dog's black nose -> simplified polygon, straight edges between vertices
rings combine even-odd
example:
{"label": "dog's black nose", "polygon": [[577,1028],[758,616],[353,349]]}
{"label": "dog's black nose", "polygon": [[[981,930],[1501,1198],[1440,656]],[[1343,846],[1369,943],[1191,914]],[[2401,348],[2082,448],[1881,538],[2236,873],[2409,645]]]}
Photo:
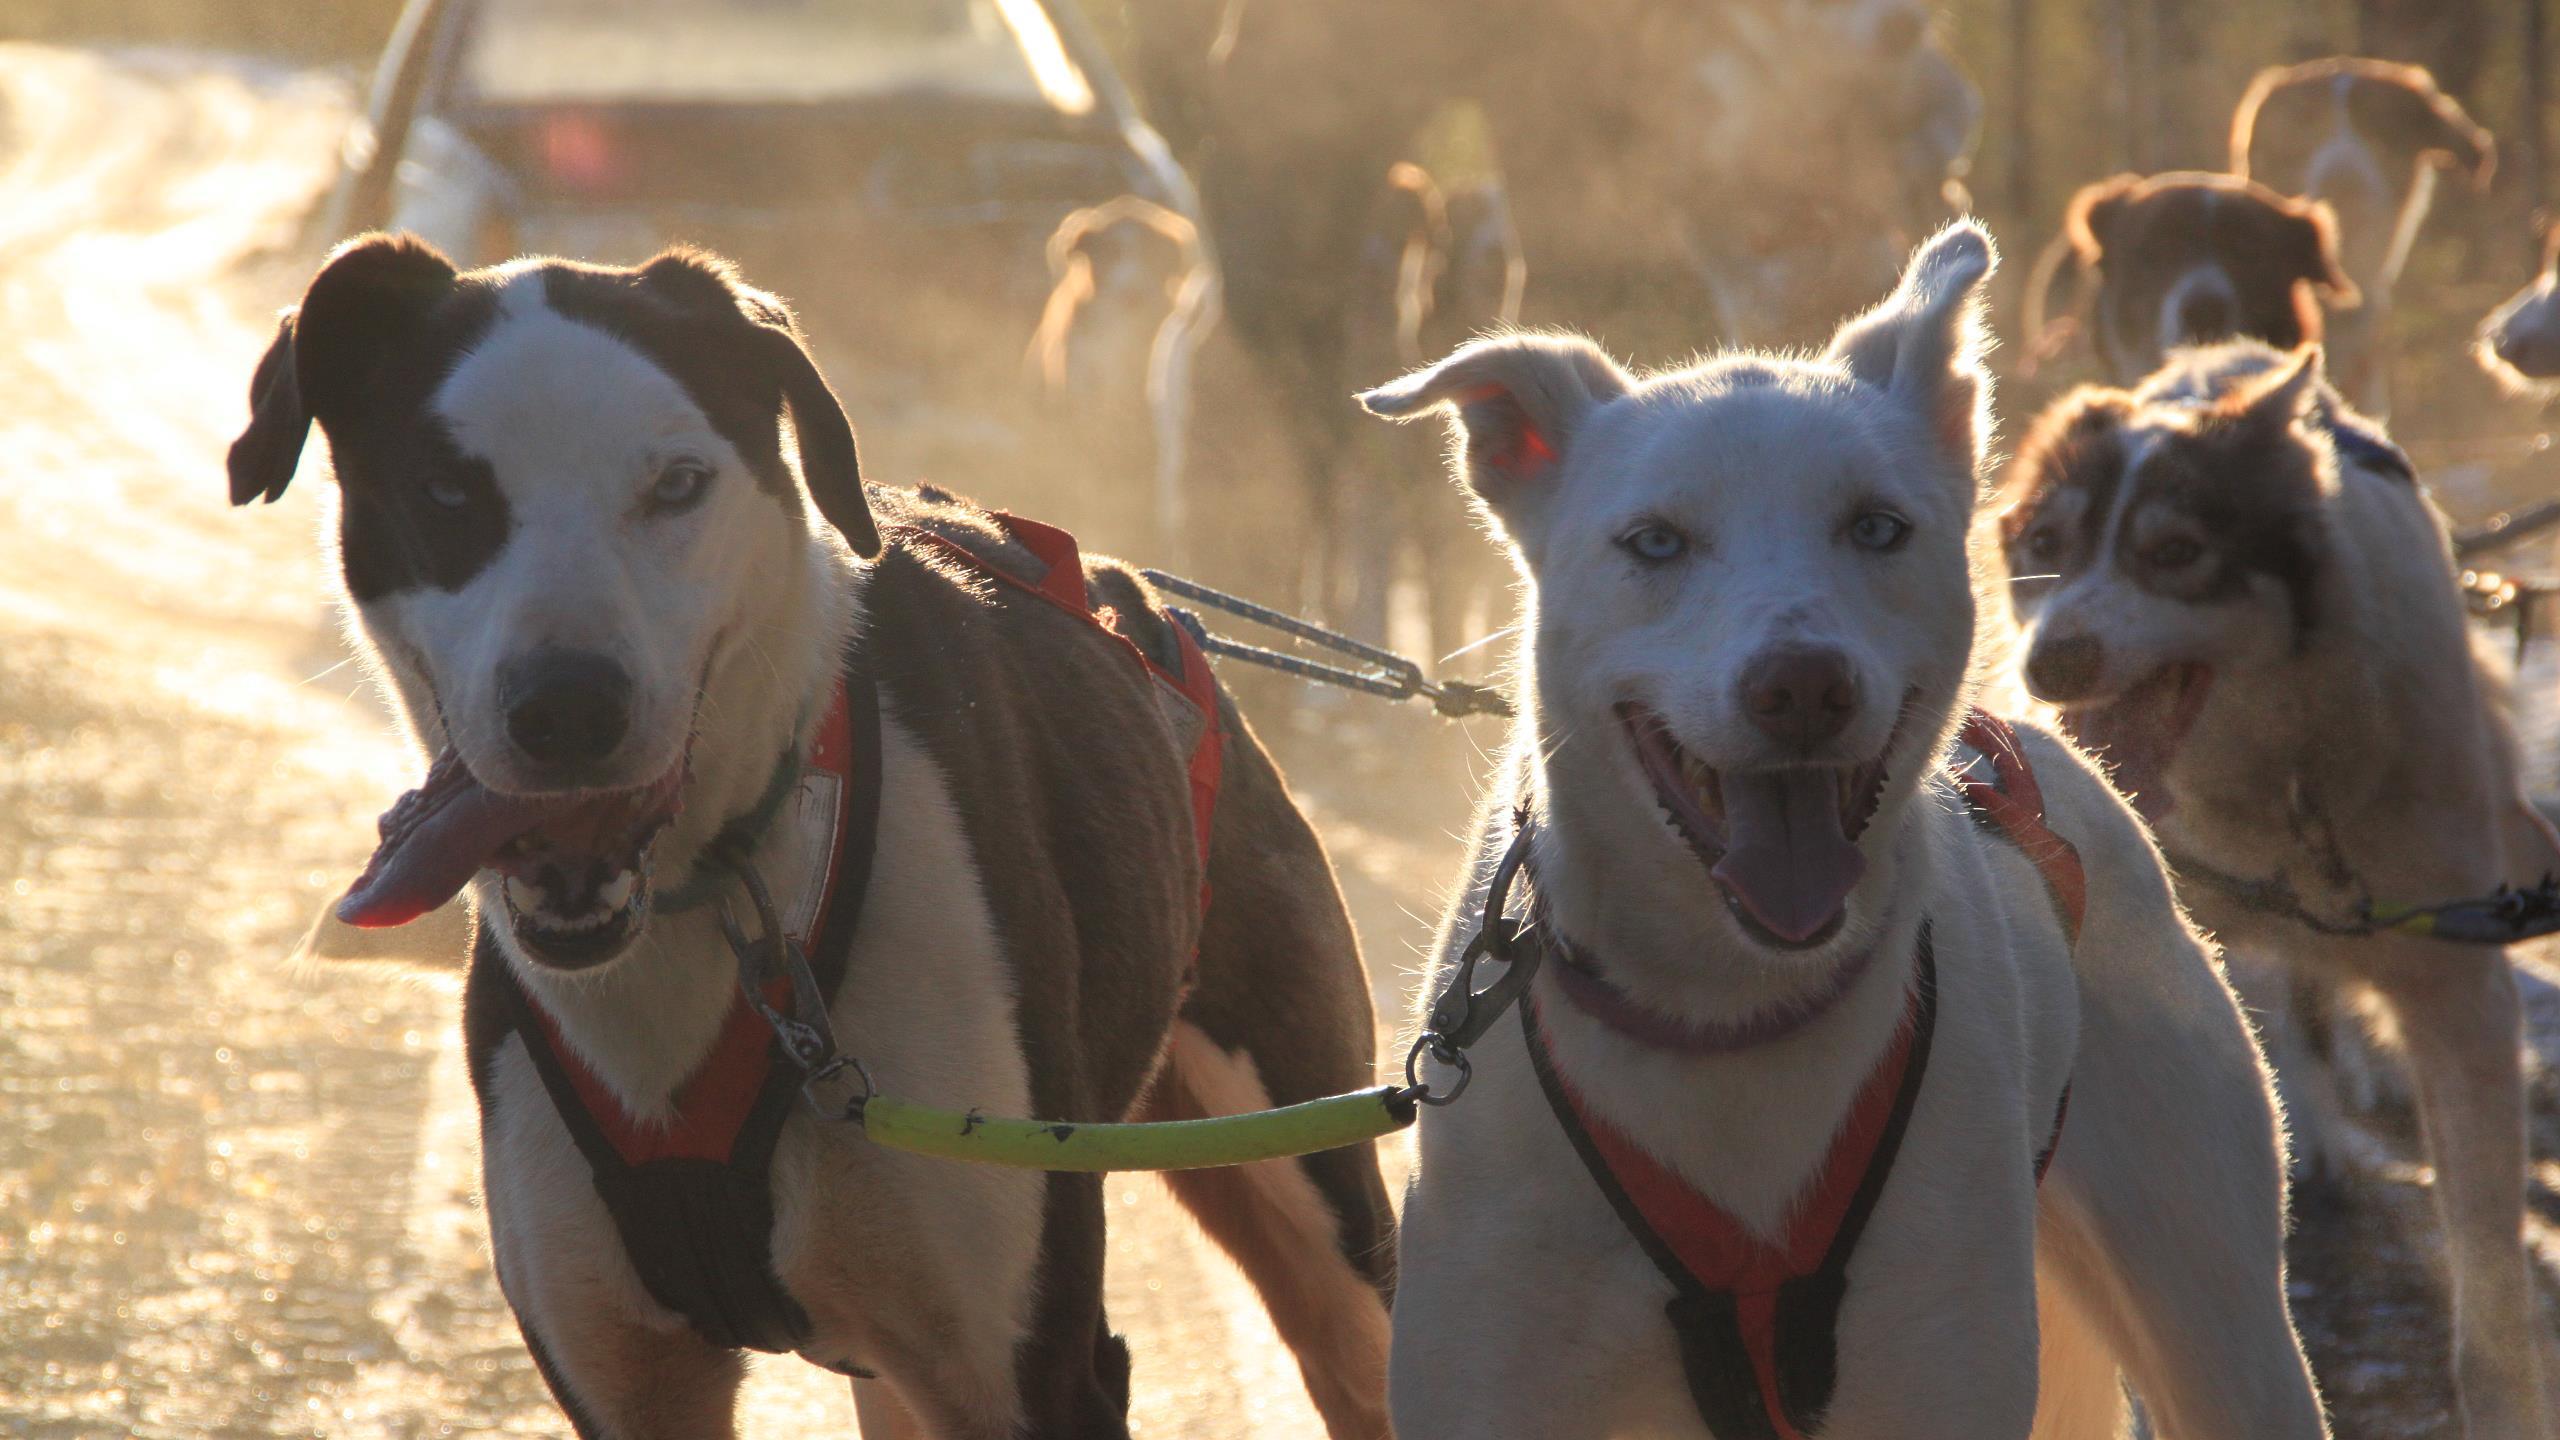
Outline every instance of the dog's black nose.
{"label": "dog's black nose", "polygon": [[2188,295],[2180,301],[2177,321],[2182,341],[2192,343],[2216,341],[2229,337],[2234,331],[2233,307],[2229,298],[2219,293],[2201,292]]}
{"label": "dog's black nose", "polygon": [[2032,649],[2025,669],[2028,686],[2037,698],[2053,704],[2067,704],[2085,697],[2095,688],[2104,667],[2103,644],[2093,636],[2077,635],[2045,641],[2041,639]]}
{"label": "dog's black nose", "polygon": [[1766,651],[1748,664],[1741,678],[1741,704],[1754,725],[1769,737],[1796,748],[1808,749],[1841,733],[1855,714],[1858,702],[1857,680],[1846,656],[1837,650],[1793,647]]}
{"label": "dog's black nose", "polygon": [[543,767],[579,767],[600,763],[613,753],[629,730],[632,685],[627,674],[615,660],[592,652],[548,648],[508,661],[499,674],[499,692],[510,739],[528,759]]}

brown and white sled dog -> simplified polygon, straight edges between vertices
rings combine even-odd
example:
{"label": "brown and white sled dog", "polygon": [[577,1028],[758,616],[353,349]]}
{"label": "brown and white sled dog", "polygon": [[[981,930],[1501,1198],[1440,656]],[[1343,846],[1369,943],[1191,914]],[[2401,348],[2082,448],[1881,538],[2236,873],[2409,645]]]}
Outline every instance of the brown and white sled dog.
{"label": "brown and white sled dog", "polygon": [[[2409,1058],[2453,1263],[2455,1370],[2472,1437],[2546,1437],[2553,1432],[2537,1376],[2535,1306],[2521,1237],[2525,1158],[2517,989],[2503,950],[2396,935],[2331,939],[2309,925],[2352,923],[2362,904],[2415,904],[2486,895],[2502,883],[2530,883],[2556,863],[2547,834],[2522,798],[2499,678],[2469,633],[2443,521],[2397,448],[2325,386],[2316,345],[2288,353],[2240,342],[2184,354],[2137,390],[2080,390],[2043,416],[2016,460],[2001,524],[2012,569],[2037,582],[2025,676],[2151,819],[2189,905],[2236,952],[2277,955],[2300,970],[2370,987],[2393,1019]],[[2322,1073],[2285,1055],[2285,1035],[2270,1029],[2280,1076],[2305,1093]],[[2333,1112],[2306,1092],[2297,1123]]]}
{"label": "brown and white sled dog", "polygon": [[[932,1104],[1071,1119],[1214,1113],[1369,1084],[1375,1033],[1353,936],[1322,851],[1261,747],[1224,700],[1211,700],[1226,738],[1208,854],[1195,836],[1193,750],[1131,649],[1162,651],[1170,625],[1133,573],[1104,561],[1034,593],[1001,577],[1052,578],[1013,530],[942,496],[864,487],[849,425],[782,306],[711,257],[674,251],[634,270],[535,260],[464,274],[414,239],[372,236],[341,247],[279,330],[231,464],[234,501],[281,494],[315,420],[331,441],[348,612],[422,753],[439,757],[428,784],[386,819],[384,843],[341,915],[391,924],[473,887],[481,917],[466,1018],[498,1275],[541,1369],[581,1436],[728,1436],[745,1347],[793,1353],[851,1375],[865,1434],[966,1440],[1125,1435],[1130,1358],[1102,1315],[1103,1203],[1099,1178],[972,1167],[886,1152],[810,1112],[748,1013],[715,918],[736,889],[704,857],[717,836],[770,878],[785,913],[831,894],[814,925],[814,968],[839,975],[827,1013],[882,1087]],[[1174,1190],[1260,1286],[1336,1440],[1381,1437],[1392,1219],[1371,1151],[1180,1178]],[[869,788],[877,827],[831,825],[811,799]],[[849,763],[818,786],[836,717],[853,714]],[[1081,617],[1107,603],[1127,642]]]}
{"label": "brown and white sled dog", "polygon": [[[1989,424],[1980,291],[1993,262],[1988,236],[1961,222],[1921,248],[1895,293],[1810,359],[1734,354],[1677,372],[1638,378],[1581,339],[1523,335],[1482,341],[1364,398],[1392,417],[1453,410],[1462,478],[1499,524],[1531,584],[1521,726],[1438,957],[1445,977],[1523,805],[1535,839],[1529,870],[1549,954],[1529,992],[1535,1023],[1494,1029],[1474,1052],[1472,1089],[1425,1118],[1405,1221],[1390,1393],[1403,1432],[1495,1437],[1701,1434],[1711,1407],[1739,1417],[1715,1437],[2117,1436],[2126,1422],[2121,1372],[2163,1432],[2186,1437],[2319,1437],[2325,1423],[2285,1307],[2281,1143],[2265,1074],[2240,1016],[2134,816],[2068,744],[2022,726],[2016,733],[2051,825],[2083,862],[2086,909],[2075,948],[2035,856],[1968,817],[1947,761],[1972,684],[1984,563],[1974,513]],[[1804,1211],[1841,1193],[1835,1163],[1891,1055],[1926,1053],[1890,1168],[1865,1170],[1867,1222],[1835,1283],[1683,1293],[1576,1152],[1584,1139],[1635,1147],[1637,1178],[1755,1246],[1801,1235]],[[1542,1031],[1551,1074],[1586,1110],[1586,1132],[1571,1141],[1530,1044]],[[2068,1118],[2041,1191],[2036,1174],[2068,1086]],[[1837,1302],[1836,1324],[1808,1333],[1801,1312]]]}

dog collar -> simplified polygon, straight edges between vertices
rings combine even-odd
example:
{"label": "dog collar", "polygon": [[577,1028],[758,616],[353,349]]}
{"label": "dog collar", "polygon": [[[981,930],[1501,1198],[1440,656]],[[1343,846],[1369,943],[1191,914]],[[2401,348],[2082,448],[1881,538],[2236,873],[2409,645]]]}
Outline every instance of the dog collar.
{"label": "dog collar", "polygon": [[[681,885],[669,888],[654,899],[652,908],[662,914],[681,913],[701,907],[719,898],[729,877],[726,872],[706,862],[715,853],[750,854],[799,787],[810,760],[796,744],[779,754],[767,783],[753,805],[724,824],[697,859],[692,875]],[[843,683],[840,679],[834,704],[838,709],[844,705]],[[812,750],[823,747],[823,736],[812,740]]]}
{"label": "dog collar", "polygon": [[1675,1291],[1666,1307],[1693,1402],[1713,1433],[1739,1440],[1804,1440],[1817,1434],[1837,1381],[1836,1323],[1855,1249],[1889,1179],[1925,1078],[1937,1013],[1936,973],[1929,927],[1924,920],[1916,942],[1915,971],[1904,1014],[1882,1058],[1862,1083],[1784,1231],[1773,1241],[1762,1239],[1625,1133],[1597,1114],[1554,1065],[1534,996],[1524,998],[1520,1018],[1529,1058],[1542,1092],[1576,1154],[1628,1233]]}
{"label": "dog collar", "polygon": [[1844,959],[1819,989],[1806,995],[1756,1010],[1737,1020],[1696,1020],[1670,1015],[1641,1004],[1608,979],[1586,953],[1546,923],[1536,928],[1555,963],[1552,970],[1557,992],[1578,1009],[1622,1037],[1652,1049],[1694,1057],[1722,1055],[1777,1042],[1794,1035],[1831,1011],[1872,967],[1878,947],[1870,947]]}

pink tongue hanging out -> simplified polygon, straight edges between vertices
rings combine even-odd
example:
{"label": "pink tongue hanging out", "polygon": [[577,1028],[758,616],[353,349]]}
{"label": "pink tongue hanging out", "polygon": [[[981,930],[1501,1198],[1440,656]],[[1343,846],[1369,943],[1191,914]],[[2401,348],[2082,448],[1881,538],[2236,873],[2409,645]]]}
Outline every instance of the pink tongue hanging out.
{"label": "pink tongue hanging out", "polygon": [[1866,868],[1864,858],[1844,830],[1837,772],[1825,769],[1790,769],[1749,773],[1726,772],[1721,776],[1726,852],[1710,874],[1759,924],[1784,941],[1799,943],[1815,938],[1839,913]]}
{"label": "pink tongue hanging out", "polygon": [[365,870],[336,905],[338,919],[359,929],[401,926],[452,899],[502,848],[545,823],[581,806],[580,798],[569,796],[509,796],[490,791],[474,777],[455,751],[448,748],[437,758],[422,786],[404,795],[379,821],[380,842]]}

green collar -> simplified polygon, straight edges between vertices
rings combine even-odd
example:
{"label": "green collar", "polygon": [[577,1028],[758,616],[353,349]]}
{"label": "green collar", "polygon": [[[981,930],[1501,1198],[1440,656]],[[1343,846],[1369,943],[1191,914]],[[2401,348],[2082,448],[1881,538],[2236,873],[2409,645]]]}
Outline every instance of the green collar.
{"label": "green collar", "polygon": [[661,914],[679,913],[701,907],[716,899],[732,875],[721,867],[707,863],[712,855],[724,852],[737,855],[749,855],[796,788],[803,768],[797,741],[778,758],[771,777],[757,801],[746,811],[728,821],[703,850],[688,881],[661,893],[652,901],[652,909]]}

